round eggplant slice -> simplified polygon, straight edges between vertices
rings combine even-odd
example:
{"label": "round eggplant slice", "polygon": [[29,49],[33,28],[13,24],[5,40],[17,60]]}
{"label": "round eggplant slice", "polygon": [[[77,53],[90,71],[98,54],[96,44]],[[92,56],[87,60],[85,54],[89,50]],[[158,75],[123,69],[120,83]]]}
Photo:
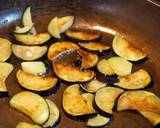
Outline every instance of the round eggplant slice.
{"label": "round eggplant slice", "polygon": [[160,114],[158,113],[146,111],[140,111],[138,112],[151,122],[153,126],[158,126],[156,125],[160,124]]}
{"label": "round eggplant slice", "polygon": [[16,41],[17,40],[21,42],[26,45],[39,45],[44,43],[48,41],[51,37],[49,33],[41,33],[39,34],[33,34],[35,35],[27,34],[15,34]]}
{"label": "round eggplant slice", "polygon": [[97,70],[101,73],[105,75],[114,75],[115,73],[113,69],[109,63],[107,59],[101,59],[97,64]]}
{"label": "round eggplant slice", "polygon": [[137,61],[145,58],[146,56],[147,55],[143,52],[135,48],[130,44],[129,43],[129,42],[120,35],[118,34],[116,34],[113,40],[112,46],[115,53],[125,59],[132,61]]}
{"label": "round eggplant slice", "polygon": [[127,91],[125,92],[119,97],[117,105],[117,110],[120,111],[125,110],[129,110],[146,111],[155,112],[160,114],[160,98],[154,94],[150,92],[146,91],[139,90],[135,91]]}
{"label": "round eggplant slice", "polygon": [[51,77],[42,77],[35,75],[27,73],[21,70],[18,70],[16,74],[17,79],[19,83],[23,88],[34,91],[45,91],[50,89],[56,86],[57,80],[57,78]]}
{"label": "round eggplant slice", "polygon": [[122,88],[127,89],[139,89],[144,88],[151,82],[151,78],[148,72],[142,69],[139,69],[139,70],[131,74],[124,76],[119,77],[119,82],[113,84],[115,85]]}
{"label": "round eggplant slice", "polygon": [[98,51],[102,52],[100,51],[105,51],[109,49],[110,49],[110,47],[106,45],[102,44],[99,42],[94,42],[84,43],[80,43],[79,41],[78,45],[82,46],[81,47],[86,49],[90,51]]}
{"label": "round eggplant slice", "polygon": [[74,20],[74,16],[65,16],[60,18],[59,17],[58,22],[60,30],[60,33],[62,33],[69,29],[73,24]]}
{"label": "round eggplant slice", "polygon": [[98,56],[99,55],[95,54],[85,51],[84,51],[80,49],[77,51],[80,56],[82,56],[81,70],[82,69],[86,69],[91,68],[95,66],[96,66],[96,65],[98,62]]}
{"label": "round eggplant slice", "polygon": [[27,33],[32,29],[33,25],[32,23],[32,25],[28,25],[23,27],[16,26],[16,28],[14,32],[14,33],[21,34]]}
{"label": "round eggplant slice", "polygon": [[67,29],[66,34],[68,37],[80,40],[86,41],[91,40],[89,41],[94,40],[95,40],[99,38],[101,35],[102,34],[98,31],[89,31],[77,29],[72,29],[74,28],[68,30]]}
{"label": "round eggplant slice", "polygon": [[103,83],[95,79],[91,80],[91,81],[87,83],[82,85],[82,84],[79,86],[83,87],[81,88],[88,92],[94,93],[95,92],[99,89],[106,86],[108,84],[104,83]]}
{"label": "round eggplant slice", "polygon": [[[93,98],[89,96],[89,97],[85,93],[85,97],[84,95],[82,96],[80,92],[80,86],[77,84],[73,85],[72,85],[68,87],[67,87],[63,94],[62,100],[62,104],[63,108],[65,111],[67,113],[73,116],[79,116],[88,114],[92,114],[96,112],[94,110],[93,107],[91,107],[91,103],[90,98],[92,99]],[[87,99],[87,103],[86,101]],[[88,100],[89,99],[89,102]]]}
{"label": "round eggplant slice", "polygon": [[113,108],[116,100],[120,94],[124,92],[125,91],[119,88],[111,87],[105,87],[100,89],[96,92],[95,97],[95,103],[98,108],[104,112],[108,114],[112,114]]}
{"label": "round eggplant slice", "polygon": [[56,63],[52,63],[53,68],[56,75],[61,79],[68,82],[85,82],[90,80],[94,78],[95,74],[93,71],[82,71],[78,68],[74,66],[70,65],[65,65],[55,62]]}
{"label": "round eggplant slice", "polygon": [[[33,25],[31,13],[31,8],[29,5],[24,11],[22,17],[22,21],[24,26],[28,26]],[[30,31],[32,34],[36,34],[37,33],[35,27],[32,27]]]}
{"label": "round eggplant slice", "polygon": [[46,75],[47,69],[45,65],[46,64],[41,61],[31,61],[29,62],[22,62],[21,65],[23,71],[27,73],[31,73],[30,74],[43,76],[45,73]]}
{"label": "round eggplant slice", "polygon": [[16,127],[17,128],[43,128],[38,125],[32,124],[25,122],[19,122]]}
{"label": "round eggplant slice", "polygon": [[132,63],[120,57],[112,57],[108,59],[108,62],[114,71],[118,76],[124,76],[130,74],[132,70]]}
{"label": "round eggplant slice", "polygon": [[47,51],[47,46],[29,46],[17,45],[13,44],[15,45],[12,45],[12,49],[14,54],[15,54],[15,56],[23,60],[35,60],[42,57]]}
{"label": "round eggplant slice", "polygon": [[100,115],[98,113],[96,116],[88,119],[87,124],[88,127],[97,127],[95,128],[99,127],[102,127],[106,125],[110,122],[111,119]]}
{"label": "round eggplant slice", "polygon": [[0,57],[0,61],[3,62],[7,60],[8,60],[11,55],[12,52],[11,47],[11,42],[9,40],[2,38],[0,38],[0,48],[1,52]]}
{"label": "round eggplant slice", "polygon": [[40,124],[44,124],[42,123],[46,122],[49,117],[49,109],[47,103],[44,98],[40,96],[37,94],[27,91],[23,91],[21,92],[20,92],[13,96],[10,101],[9,104],[12,108],[14,108],[23,113],[32,119],[35,123]]}
{"label": "round eggplant slice", "polygon": [[48,54],[48,59],[52,61],[61,55],[70,51],[78,50],[79,48],[79,46],[71,42],[63,41],[61,42],[57,42],[53,44],[49,47]]}
{"label": "round eggplant slice", "polygon": [[47,105],[48,103],[50,113],[49,118],[47,121],[47,122],[44,123],[43,126],[45,128],[54,126],[59,119],[60,117],[60,113],[58,108],[54,102],[48,99],[46,99]]}

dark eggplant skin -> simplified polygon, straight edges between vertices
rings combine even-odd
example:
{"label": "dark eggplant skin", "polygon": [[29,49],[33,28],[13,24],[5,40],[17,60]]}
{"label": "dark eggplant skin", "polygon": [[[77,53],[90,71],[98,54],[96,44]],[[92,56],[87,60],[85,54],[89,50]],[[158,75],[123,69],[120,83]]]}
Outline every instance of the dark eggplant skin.
{"label": "dark eggplant skin", "polygon": [[0,91],[0,98],[6,97],[10,96],[9,95],[8,91]]}
{"label": "dark eggplant skin", "polygon": [[155,126],[153,127],[156,128],[160,128],[160,123]]}

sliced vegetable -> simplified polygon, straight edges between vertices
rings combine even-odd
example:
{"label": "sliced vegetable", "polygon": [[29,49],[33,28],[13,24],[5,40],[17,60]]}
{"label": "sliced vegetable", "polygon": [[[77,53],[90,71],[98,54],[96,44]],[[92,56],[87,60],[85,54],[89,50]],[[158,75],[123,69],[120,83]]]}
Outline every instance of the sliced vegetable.
{"label": "sliced vegetable", "polygon": [[29,25],[22,27],[16,26],[16,28],[14,32],[14,33],[21,34],[28,33],[32,28],[34,24],[30,25]]}
{"label": "sliced vegetable", "polygon": [[60,39],[61,38],[60,33],[58,19],[58,17],[55,17],[52,19],[51,20],[49,23],[48,28],[48,32],[54,37]]}
{"label": "sliced vegetable", "polygon": [[46,33],[42,33],[38,34],[33,34],[35,35],[27,34],[15,34],[16,41],[17,40],[21,42],[26,45],[37,45],[42,44],[46,42],[51,38],[50,34]]}
{"label": "sliced vegetable", "polygon": [[110,47],[106,45],[102,44],[99,42],[95,42],[83,43],[79,43],[81,42],[77,43],[82,47],[90,51],[104,51],[110,49]]}
{"label": "sliced vegetable", "polygon": [[46,74],[47,70],[46,66],[45,65],[42,61],[31,61],[29,62],[22,62],[21,65],[23,71],[28,73],[36,75],[41,75],[39,76]]}
{"label": "sliced vegetable", "polygon": [[153,112],[160,113],[160,98],[154,94],[150,92],[146,91],[139,90],[137,91],[127,91],[122,94],[118,100],[117,109],[119,111],[131,109],[130,110],[144,111],[148,111]]}
{"label": "sliced vegetable", "polygon": [[99,89],[106,86],[106,83],[103,83],[97,80],[98,79],[94,79],[89,82],[90,83],[85,84],[81,85],[83,84],[80,85],[85,91],[90,92],[95,92]]}
{"label": "sliced vegetable", "polygon": [[60,117],[60,113],[58,108],[54,102],[48,99],[46,99],[46,101],[48,105],[50,113],[49,120],[48,118],[47,123],[46,121],[43,125],[44,128],[51,127],[56,124],[56,123],[59,119]]}
{"label": "sliced vegetable", "polygon": [[81,115],[92,114],[96,112],[94,111],[92,107],[91,109],[90,103],[86,102],[86,99],[83,97],[87,97],[85,96],[82,97],[81,93],[80,95],[80,86],[77,84],[76,84],[68,87],[66,87],[68,88],[64,91],[62,99],[62,104],[63,108],[65,111],[67,113],[73,116],[79,116]]}
{"label": "sliced vegetable", "polygon": [[105,87],[100,89],[96,92],[95,97],[95,103],[98,108],[104,112],[108,114],[112,114],[113,108],[116,100],[120,94],[124,92],[125,91],[119,88],[111,87]]}
{"label": "sliced vegetable", "polygon": [[96,66],[96,65],[98,62],[98,56],[99,55],[95,54],[85,51],[84,51],[80,49],[77,51],[80,56],[82,56],[81,70],[82,69],[86,69],[91,68],[95,66]]}
{"label": "sliced vegetable", "polygon": [[9,76],[13,69],[14,68],[12,64],[4,62],[0,62],[0,93],[4,93],[8,91],[7,90],[5,82],[8,76]]}
{"label": "sliced vegetable", "polygon": [[93,78],[95,75],[96,74],[92,71],[82,71],[78,68],[74,66],[70,65],[65,65],[58,63],[54,62],[56,63],[52,63],[52,64],[54,71],[59,78],[65,81],[72,82],[85,82],[90,80],[93,79]]}
{"label": "sliced vegetable", "polygon": [[48,54],[48,59],[52,61],[53,60],[62,54],[63,54],[70,50],[78,50],[79,48],[79,46],[71,42],[63,41],[61,42],[57,42],[53,44],[49,47]]}
{"label": "sliced vegetable", "polygon": [[92,127],[102,127],[106,125],[110,122],[111,119],[100,115],[98,113],[95,117],[89,118],[87,122],[87,126]]}
{"label": "sliced vegetable", "polygon": [[17,128],[42,128],[38,125],[32,124],[25,122],[19,122],[16,127]]}
{"label": "sliced vegetable", "polygon": [[60,33],[62,33],[69,29],[73,24],[74,20],[74,16],[65,16],[60,18],[59,17],[58,22],[60,30]]}
{"label": "sliced vegetable", "polygon": [[47,51],[47,46],[29,46],[17,45],[13,44],[15,45],[12,45],[12,49],[14,54],[15,54],[15,56],[23,60],[35,60],[42,57]]}
{"label": "sliced vegetable", "polygon": [[129,42],[120,35],[118,34],[116,34],[113,40],[112,46],[115,53],[123,58],[124,58],[131,61],[137,61],[142,59],[146,57],[146,54],[143,52],[135,48],[130,44],[129,43]]}
{"label": "sliced vegetable", "polygon": [[158,126],[156,125],[160,124],[160,114],[158,113],[146,111],[139,111],[140,115],[141,114],[152,123],[153,126]]}
{"label": "sliced vegetable", "polygon": [[0,38],[0,48],[1,52],[0,57],[0,61],[3,62],[7,60],[8,58],[9,60],[9,56],[10,57],[12,52],[11,47],[11,42],[9,40],[2,38]]}
{"label": "sliced vegetable", "polygon": [[38,91],[45,91],[50,89],[56,86],[57,80],[57,78],[51,77],[42,77],[35,75],[24,72],[22,70],[18,70],[16,74],[17,79],[20,85],[25,88],[29,90]]}
{"label": "sliced vegetable", "polygon": [[20,92],[13,96],[10,101],[9,104],[12,108],[14,108],[23,113],[32,119],[35,123],[40,124],[42,124],[47,121],[47,120],[49,116],[49,109],[47,103],[44,98],[40,96],[37,94],[27,91],[23,91],[21,92]]}
{"label": "sliced vegetable", "polygon": [[[22,17],[22,21],[24,26],[28,26],[33,25],[31,13],[31,8],[29,5],[24,11]],[[32,27],[30,31],[32,34],[36,34],[37,33],[35,27]]]}
{"label": "sliced vegetable", "polygon": [[124,76],[119,77],[119,82],[113,84],[116,85],[122,88],[127,89],[137,89],[144,88],[151,82],[151,78],[148,72],[142,69],[139,69],[139,70],[131,74]]}
{"label": "sliced vegetable", "polygon": [[107,59],[102,59],[98,62],[97,66],[97,70],[101,73],[105,75],[114,75],[115,73],[113,69],[109,63]]}
{"label": "sliced vegetable", "polygon": [[118,76],[124,76],[130,74],[132,70],[132,63],[131,63],[128,61],[120,57],[112,57],[108,59],[108,62],[114,71]]}
{"label": "sliced vegetable", "polygon": [[70,29],[66,31],[66,35],[71,38],[72,38],[85,41],[89,40],[92,41],[90,40],[95,40],[99,38],[101,35],[101,33],[97,31],[88,31],[77,29]]}

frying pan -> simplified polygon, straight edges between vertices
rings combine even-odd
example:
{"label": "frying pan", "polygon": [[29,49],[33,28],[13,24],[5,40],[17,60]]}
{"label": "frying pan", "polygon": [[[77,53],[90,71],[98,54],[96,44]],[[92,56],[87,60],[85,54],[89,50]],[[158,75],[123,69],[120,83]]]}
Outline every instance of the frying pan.
{"label": "frying pan", "polygon": [[[39,33],[40,32],[46,31],[47,25],[53,16],[58,16],[73,15],[76,17],[74,27],[85,28],[89,29],[94,28],[99,29],[103,31],[107,31],[109,33],[118,32],[121,34],[135,46],[142,49],[148,54],[148,58],[142,63],[136,63],[134,69],[142,67],[148,71],[149,71],[152,76],[153,81],[151,86],[148,90],[153,91],[156,95],[160,96],[160,70],[160,27],[160,8],[156,0],[157,4],[153,4],[151,1],[141,0],[44,0],[0,0],[0,36],[6,38],[10,38],[8,33],[12,32],[15,25],[20,24],[21,20],[21,16],[25,7],[28,5],[32,6],[32,10],[33,20]],[[11,96],[22,90],[19,86],[15,78],[15,74],[18,68],[20,68],[19,64],[22,60],[16,59],[13,54],[12,56],[8,61],[14,64],[15,69],[7,80],[7,87],[9,91],[9,97],[4,98],[0,98],[0,128],[14,128],[19,121],[23,121],[32,122],[29,118],[22,114],[8,107],[8,103]],[[152,128],[151,123],[139,114],[135,112],[129,111],[123,112],[114,112],[113,115],[112,121],[109,125],[110,128]],[[57,127],[60,128],[83,128],[87,126],[83,121],[79,120],[75,120],[67,116],[62,109],[61,100],[62,94],[66,86],[61,84],[57,92],[47,97],[53,100],[57,104],[60,109],[61,113],[61,118],[60,122]],[[111,44],[110,36],[102,36],[102,41]]]}

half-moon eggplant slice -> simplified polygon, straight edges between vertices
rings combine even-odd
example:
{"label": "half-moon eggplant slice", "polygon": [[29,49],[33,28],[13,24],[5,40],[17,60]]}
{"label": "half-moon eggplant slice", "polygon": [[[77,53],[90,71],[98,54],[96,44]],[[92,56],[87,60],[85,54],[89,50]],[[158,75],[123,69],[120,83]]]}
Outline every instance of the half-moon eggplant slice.
{"label": "half-moon eggplant slice", "polygon": [[46,32],[47,33],[33,34],[35,35],[27,34],[15,34],[16,41],[17,40],[21,42],[26,45],[38,45],[42,44],[46,42],[51,38],[50,34]]}
{"label": "half-moon eggplant slice", "polygon": [[58,108],[54,102],[48,99],[46,99],[46,101],[48,105],[50,113],[49,118],[47,121],[48,122],[45,122],[42,126],[45,128],[54,126],[56,124],[60,117],[60,113]]}
{"label": "half-moon eggplant slice", "polygon": [[90,51],[101,51],[99,52],[103,51],[107,51],[106,50],[110,49],[110,47],[99,42],[95,42],[83,43],[79,42],[78,45],[82,46],[81,47],[86,49]]}
{"label": "half-moon eggplant slice", "polygon": [[96,79],[94,79],[90,81],[87,83],[79,85],[83,88],[81,89],[83,89],[88,92],[94,93],[95,92],[99,89],[106,86],[107,84],[99,81]]}
{"label": "half-moon eggplant slice", "polygon": [[94,127],[92,128],[97,127],[95,128],[99,127],[101,127],[99,128],[103,127],[109,123],[111,119],[107,117],[102,116],[98,114],[96,116],[88,119],[87,124],[88,127]]}
{"label": "half-moon eggplant slice", "polygon": [[146,53],[143,52],[135,48],[130,44],[129,43],[129,42],[120,35],[118,34],[116,34],[113,40],[112,46],[115,53],[123,58],[124,58],[131,61],[137,61],[143,59],[147,56]]}
{"label": "half-moon eggplant slice", "polygon": [[56,75],[61,79],[68,82],[85,82],[90,80],[94,78],[95,74],[93,71],[82,71],[78,68],[74,66],[70,65],[66,65],[55,62],[56,63],[52,63],[53,68]]}
{"label": "half-moon eggplant slice", "polygon": [[16,75],[18,82],[23,88],[34,91],[45,91],[50,89],[56,86],[57,80],[57,78],[51,77],[42,77],[28,73],[25,72],[21,70],[18,70],[16,74]]}
{"label": "half-moon eggplant slice", "polygon": [[7,60],[8,58],[9,60],[9,56],[10,57],[12,52],[11,47],[11,42],[9,40],[2,38],[0,38],[0,48],[1,52],[0,57],[0,61],[3,62]]}
{"label": "half-moon eggplant slice", "polygon": [[16,127],[17,128],[43,128],[39,126],[39,125],[27,123],[28,122],[19,122]]}
{"label": "half-moon eggplant slice", "polygon": [[[158,113],[146,111],[140,111],[138,112],[151,122],[153,126],[157,126],[159,123],[160,125],[160,114]],[[157,128],[158,128],[159,127],[157,127]]]}
{"label": "half-moon eggplant slice", "polygon": [[23,60],[35,60],[42,57],[47,51],[47,46],[29,46],[17,45],[13,44],[15,45],[12,45],[12,49],[14,54],[15,54],[15,56]]}
{"label": "half-moon eggplant slice", "polygon": [[112,114],[114,105],[116,100],[120,94],[124,92],[124,90],[119,88],[111,87],[103,87],[105,88],[101,88],[96,92],[95,97],[95,104],[99,109],[108,114]]}
{"label": "half-moon eggplant slice", "polygon": [[150,92],[146,91],[139,90],[135,91],[127,91],[122,94],[118,100],[117,106],[117,110],[120,111],[125,110],[129,110],[146,111],[155,112],[160,114],[160,98],[154,94]]}
{"label": "half-moon eggplant slice", "polygon": [[24,34],[29,32],[32,28],[34,24],[30,25],[29,25],[22,27],[16,26],[15,31],[14,29],[14,33],[19,34]]}
{"label": "half-moon eggplant slice", "polygon": [[139,89],[144,88],[151,82],[151,78],[148,72],[142,69],[139,69],[139,70],[135,72],[128,75],[119,77],[119,82],[113,84],[115,85],[122,88],[127,89]]}
{"label": "half-moon eggplant slice", "polygon": [[63,41],[61,42],[57,42],[53,44],[49,47],[48,54],[48,59],[52,61],[53,60],[55,59],[62,54],[63,54],[68,51],[71,50],[78,50],[79,48],[79,46],[71,42]]}
{"label": "half-moon eggplant slice", "polygon": [[10,106],[23,113],[32,119],[35,123],[39,124],[43,124],[44,123],[48,120],[49,116],[49,110],[48,105],[44,98],[40,96],[39,95],[32,92],[27,91],[23,91],[21,92],[20,92],[14,95],[11,99],[9,103]]}
{"label": "half-moon eggplant slice", "polygon": [[81,68],[81,69],[85,69],[92,68],[92,67],[96,66],[96,65],[98,62],[98,55],[96,54],[91,53],[80,49],[76,52],[82,57]]}
{"label": "half-moon eggplant slice", "polygon": [[89,41],[98,39],[101,35],[102,34],[98,31],[87,31],[73,28],[71,29],[70,29],[66,31],[66,35],[71,38],[73,38],[79,40],[88,41],[89,39]]}
{"label": "half-moon eggplant slice", "polygon": [[[24,26],[26,26],[33,25],[31,13],[31,8],[29,5],[24,11],[22,17],[22,22]],[[36,34],[37,33],[35,27],[32,27],[30,31],[32,34]]]}
{"label": "half-moon eggplant slice", "polygon": [[0,62],[0,93],[7,93],[7,90],[5,82],[8,76],[9,76],[13,69],[14,68],[12,64],[4,62]]}
{"label": "half-moon eggplant slice", "polygon": [[67,87],[63,94],[62,100],[62,104],[63,108],[65,111],[67,113],[73,116],[79,116],[88,114],[92,114],[96,112],[93,110],[94,109],[89,106],[91,105],[87,103],[85,97],[84,99],[84,95],[83,98],[80,92],[80,86],[77,84],[74,85],[70,85],[72,86]]}

